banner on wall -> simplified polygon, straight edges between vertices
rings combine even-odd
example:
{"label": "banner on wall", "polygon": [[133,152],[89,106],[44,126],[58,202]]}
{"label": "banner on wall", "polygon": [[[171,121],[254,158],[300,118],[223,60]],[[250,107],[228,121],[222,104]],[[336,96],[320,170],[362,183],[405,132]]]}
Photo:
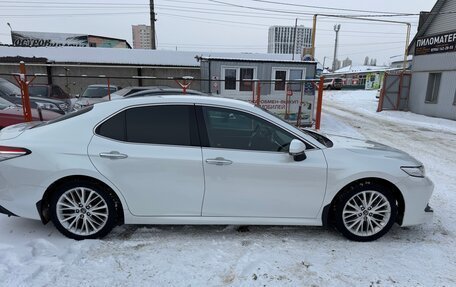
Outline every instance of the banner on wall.
{"label": "banner on wall", "polygon": [[57,33],[38,32],[20,31],[12,31],[11,34],[13,46],[20,47],[61,47],[65,46],[78,47],[88,47],[88,35],[79,34]]}
{"label": "banner on wall", "polygon": [[415,49],[415,55],[422,55],[438,53],[451,52],[456,51],[456,31],[451,31],[453,32],[448,32],[434,35],[430,36],[421,37],[416,40]]}

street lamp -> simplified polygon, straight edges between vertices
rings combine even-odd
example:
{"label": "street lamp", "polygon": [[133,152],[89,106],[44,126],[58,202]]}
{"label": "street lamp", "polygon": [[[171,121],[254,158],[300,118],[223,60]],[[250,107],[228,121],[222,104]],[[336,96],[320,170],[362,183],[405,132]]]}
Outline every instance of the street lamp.
{"label": "street lamp", "polygon": [[336,69],[337,54],[338,38],[338,33],[340,29],[341,25],[340,24],[336,24],[335,26],[334,24],[334,31],[336,32],[335,43],[334,52],[333,63],[332,67],[333,73]]}

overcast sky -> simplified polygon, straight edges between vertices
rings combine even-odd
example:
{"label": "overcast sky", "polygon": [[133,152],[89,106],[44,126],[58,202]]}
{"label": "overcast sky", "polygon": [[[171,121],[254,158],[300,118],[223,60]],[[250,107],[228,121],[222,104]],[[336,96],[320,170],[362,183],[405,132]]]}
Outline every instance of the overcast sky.
{"label": "overcast sky", "polygon": [[[158,49],[194,51],[235,52],[267,52],[268,27],[274,25],[293,25],[297,17],[299,25],[312,26],[312,13],[337,14],[374,14],[370,12],[352,12],[338,9],[353,9],[370,11],[416,13],[429,10],[435,5],[435,0],[377,0],[347,1],[325,0],[299,1],[295,0],[275,1],[283,4],[266,3],[254,0],[188,0],[155,0],[156,22]],[[131,24],[149,24],[149,2],[145,0],[86,0],[82,1],[70,0],[0,0],[0,43],[11,43],[10,30],[6,23],[11,23],[13,30],[24,31],[55,32],[90,34],[126,39],[132,45]],[[322,17],[318,19],[317,29],[316,56],[321,63],[327,57],[325,65],[330,66],[332,61],[335,35],[333,26],[340,23],[338,58],[342,60],[348,57],[352,59],[354,64],[363,64],[365,55],[377,59],[377,66],[389,62],[391,56],[403,54],[405,43],[406,25],[378,23]],[[392,17],[383,19],[411,22],[412,26],[412,37],[417,32],[418,16],[410,17]],[[283,5],[288,3],[302,5],[322,6],[335,9],[314,8]],[[246,7],[235,7],[231,5],[240,5]]]}

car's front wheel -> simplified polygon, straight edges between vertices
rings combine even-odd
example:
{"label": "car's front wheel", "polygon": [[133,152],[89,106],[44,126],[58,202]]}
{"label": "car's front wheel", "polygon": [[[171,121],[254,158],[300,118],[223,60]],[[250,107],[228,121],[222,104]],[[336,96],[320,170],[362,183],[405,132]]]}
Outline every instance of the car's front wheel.
{"label": "car's front wheel", "polygon": [[379,238],[389,231],[396,219],[398,210],[395,198],[392,192],[387,188],[381,185],[369,182],[364,182],[353,185],[345,192],[340,195],[336,203],[335,210],[335,218],[336,228],[346,237],[351,240],[358,241],[372,241]]}
{"label": "car's front wheel", "polygon": [[53,194],[50,207],[52,220],[57,229],[67,237],[78,240],[99,238],[103,237],[110,232],[115,225],[116,221],[116,216],[115,203],[111,195],[99,185],[89,182],[73,182],[62,186]]}

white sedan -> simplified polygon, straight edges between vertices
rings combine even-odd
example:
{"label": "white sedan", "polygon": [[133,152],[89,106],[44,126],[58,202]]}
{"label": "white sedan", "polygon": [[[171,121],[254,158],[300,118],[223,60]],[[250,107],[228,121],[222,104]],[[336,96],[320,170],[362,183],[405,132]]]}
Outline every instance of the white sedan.
{"label": "white sedan", "polygon": [[373,241],[385,234],[395,222],[404,227],[428,222],[432,217],[432,210],[428,204],[434,184],[426,177],[421,163],[404,152],[373,142],[340,137],[329,138],[309,130],[301,131],[256,106],[245,102],[220,98],[199,96],[158,96],[132,98],[98,104],[49,122],[21,124],[5,128],[0,133],[0,213],[41,220],[44,224],[51,220],[58,230],[72,239],[101,238],[110,232],[114,226],[122,224],[223,224],[246,225],[295,225],[334,226],[347,238],[358,241]]}

